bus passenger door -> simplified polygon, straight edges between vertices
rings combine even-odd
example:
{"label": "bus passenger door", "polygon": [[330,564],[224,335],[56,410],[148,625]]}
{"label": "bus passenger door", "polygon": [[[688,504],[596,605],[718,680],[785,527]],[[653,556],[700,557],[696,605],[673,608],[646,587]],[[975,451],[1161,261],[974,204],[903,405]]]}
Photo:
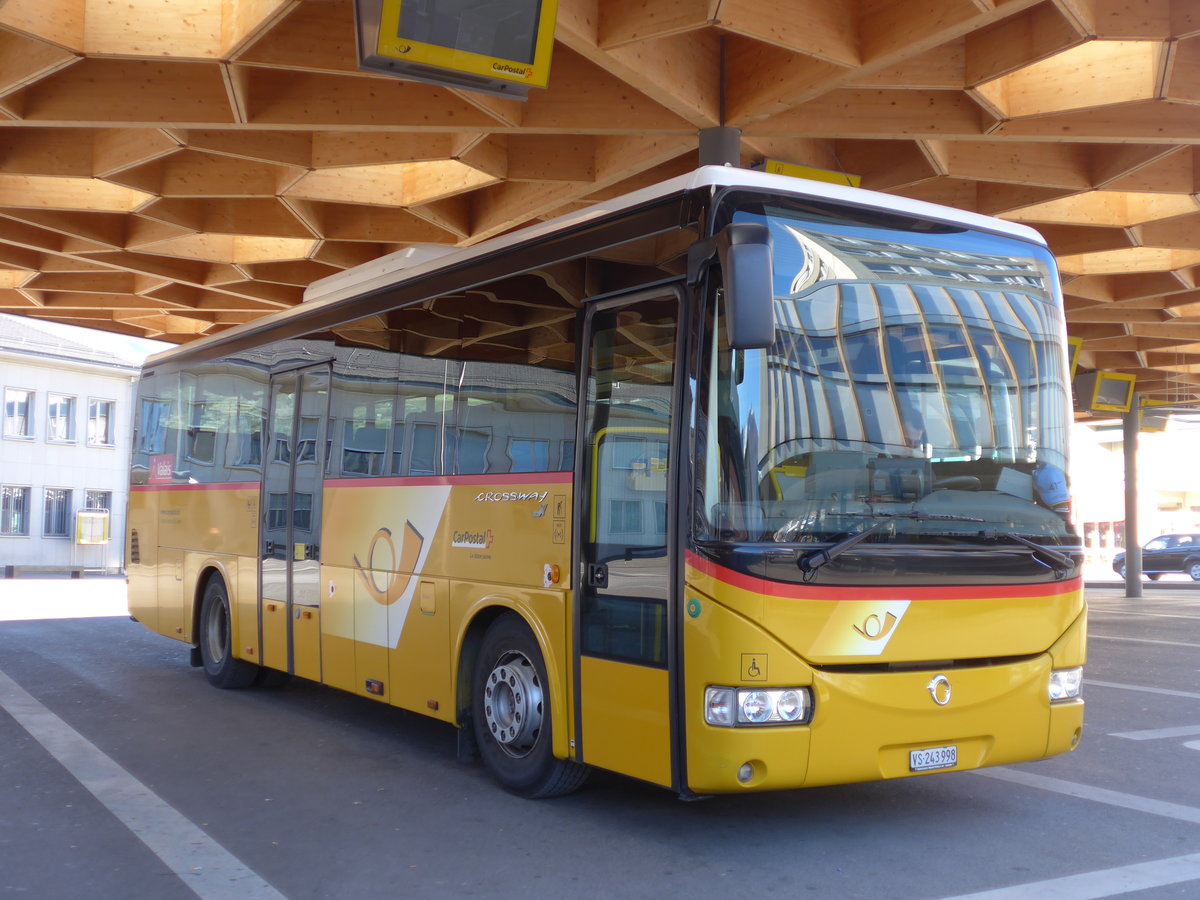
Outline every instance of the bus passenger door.
{"label": "bus passenger door", "polygon": [[265,470],[261,501],[259,621],[262,664],[314,680],[321,680],[320,639],[320,596],[321,496],[325,464],[330,374],[328,365],[273,374],[270,384],[270,435],[264,460]]}
{"label": "bus passenger door", "polygon": [[585,404],[578,485],[580,580],[575,620],[576,676],[576,753],[584,762],[665,786],[673,785],[671,679],[675,670],[672,570],[675,563],[672,482],[676,453],[672,446],[675,366],[680,300],[674,292],[657,291],[594,305],[587,318]]}

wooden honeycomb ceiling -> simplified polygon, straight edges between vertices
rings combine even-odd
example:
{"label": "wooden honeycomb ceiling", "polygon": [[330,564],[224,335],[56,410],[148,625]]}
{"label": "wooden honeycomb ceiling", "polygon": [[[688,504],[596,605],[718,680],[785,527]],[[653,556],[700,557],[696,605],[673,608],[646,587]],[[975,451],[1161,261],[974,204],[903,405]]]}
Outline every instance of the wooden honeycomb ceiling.
{"label": "wooden honeycomb ceiling", "polygon": [[689,170],[697,164],[698,130],[724,124],[740,129],[743,163],[767,157],[860,174],[863,186],[1026,222],[1043,231],[1061,261],[1070,334],[1083,339],[1082,366],[1137,373],[1140,391],[1181,400],[1200,390],[1200,2],[1180,0],[560,0],[550,88],[517,101],[358,73],[349,0],[0,0],[0,310],[180,343],[298,303],[308,282],[416,242],[463,245]]}

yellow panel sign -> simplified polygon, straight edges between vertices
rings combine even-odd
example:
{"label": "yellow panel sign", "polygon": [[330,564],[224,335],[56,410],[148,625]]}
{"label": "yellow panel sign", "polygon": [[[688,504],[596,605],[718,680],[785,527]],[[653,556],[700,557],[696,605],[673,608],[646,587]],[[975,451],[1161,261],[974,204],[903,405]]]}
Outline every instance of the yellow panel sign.
{"label": "yellow panel sign", "polygon": [[768,173],[851,186],[856,188],[861,186],[861,176],[837,171],[784,162],[776,160],[766,159],[762,165],[762,170]]}
{"label": "yellow panel sign", "polygon": [[356,0],[360,69],[387,72],[403,78],[506,95],[524,100],[529,87],[546,87],[548,80],[558,0],[513,0],[507,3],[472,6],[447,0]]}

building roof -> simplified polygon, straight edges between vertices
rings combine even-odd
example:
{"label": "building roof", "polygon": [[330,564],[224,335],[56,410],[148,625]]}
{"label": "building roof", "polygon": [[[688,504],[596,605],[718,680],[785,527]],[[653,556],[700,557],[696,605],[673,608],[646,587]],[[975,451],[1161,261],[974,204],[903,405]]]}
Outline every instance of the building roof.
{"label": "building roof", "polygon": [[97,339],[87,340],[88,331],[80,329],[70,329],[81,333],[82,339],[71,338],[61,329],[29,319],[10,315],[0,315],[0,352],[13,351],[23,355],[67,360],[117,368],[129,371],[137,371],[141,360],[132,350],[117,348],[108,349],[97,345]]}

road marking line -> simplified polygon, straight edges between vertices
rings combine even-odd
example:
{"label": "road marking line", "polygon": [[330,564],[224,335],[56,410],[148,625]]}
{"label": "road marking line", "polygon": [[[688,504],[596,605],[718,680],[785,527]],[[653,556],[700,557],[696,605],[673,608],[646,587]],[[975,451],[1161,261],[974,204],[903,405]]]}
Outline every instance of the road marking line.
{"label": "road marking line", "polygon": [[1023,884],[951,897],[943,900],[1095,900],[1112,896],[1200,879],[1200,854],[1187,855]]}
{"label": "road marking line", "polygon": [[1098,616],[1121,616],[1161,618],[1182,619],[1190,622],[1200,620],[1200,616],[1179,614],[1165,613],[1135,612],[1131,611],[1099,608],[1093,608],[1089,607],[1089,617],[1093,612]]}
{"label": "road marking line", "polygon": [[1089,632],[1088,639],[1098,639],[1120,641],[1148,644],[1173,646],[1193,648],[1200,648],[1200,643],[1160,640],[1128,637],[1124,636],[1102,635]]}
{"label": "road marking line", "polygon": [[1111,736],[1138,741],[1164,739],[1200,735],[1200,726],[1182,726],[1167,728],[1135,731],[1109,734]]}
{"label": "road marking line", "polygon": [[1094,680],[1085,678],[1085,685],[1089,687],[1104,687],[1171,696],[1182,697],[1192,699],[1200,699],[1200,693],[1176,690]]}
{"label": "road marking line", "polygon": [[100,750],[0,670],[0,705],[50,754],[179,877],[182,882],[204,900],[285,900],[284,895]]}
{"label": "road marking line", "polygon": [[975,770],[972,774],[1040,789],[1099,803],[1200,825],[1200,808],[1153,799],[1072,782],[1005,767]]}

